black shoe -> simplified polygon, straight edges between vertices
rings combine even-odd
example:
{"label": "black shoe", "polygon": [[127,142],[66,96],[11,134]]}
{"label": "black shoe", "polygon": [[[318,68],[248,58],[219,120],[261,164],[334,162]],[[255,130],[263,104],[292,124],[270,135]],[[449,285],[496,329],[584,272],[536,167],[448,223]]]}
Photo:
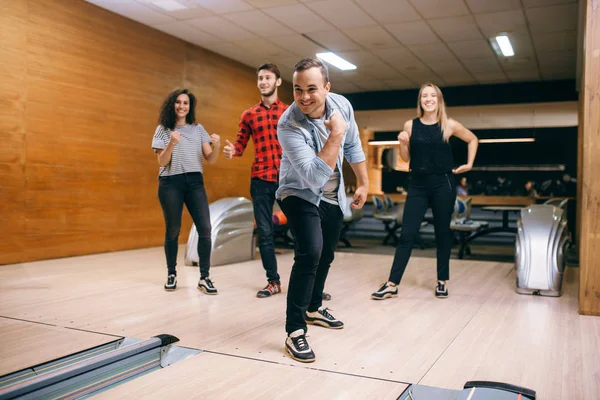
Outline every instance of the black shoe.
{"label": "black shoe", "polygon": [[201,278],[198,283],[198,289],[199,289],[203,292],[208,295],[217,295],[218,293],[212,282],[209,278]]}
{"label": "black shoe", "polygon": [[397,286],[393,286],[389,283],[391,282],[387,282],[382,284],[382,285],[376,292],[372,293],[371,298],[375,300],[383,300],[388,298],[397,297],[398,293],[398,289]]}
{"label": "black shoe", "polygon": [[317,325],[332,329],[342,329],[344,326],[343,322],[339,321],[328,312],[329,308],[321,308],[315,312],[307,312],[305,320],[307,324]]}
{"label": "black shoe", "polygon": [[172,274],[168,275],[167,281],[164,286],[164,289],[168,291],[172,291],[176,289],[177,283],[177,279],[176,275]]}
{"label": "black shoe", "polygon": [[285,345],[286,350],[294,360],[306,363],[313,362],[315,361],[315,355],[308,343],[306,339],[305,333],[303,329],[299,329],[289,334],[286,340]]}
{"label": "black shoe", "polygon": [[323,292],[322,295],[322,299],[326,301],[330,301],[332,297],[331,296],[331,295],[325,292]]}
{"label": "black shoe", "polygon": [[448,296],[448,290],[445,283],[439,282],[435,290],[435,296],[438,298],[447,298]]}

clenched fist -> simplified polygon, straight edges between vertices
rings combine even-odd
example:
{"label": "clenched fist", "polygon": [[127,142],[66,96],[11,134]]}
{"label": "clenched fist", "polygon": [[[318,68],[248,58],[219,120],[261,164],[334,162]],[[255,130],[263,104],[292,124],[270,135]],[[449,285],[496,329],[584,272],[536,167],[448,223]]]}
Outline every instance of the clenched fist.
{"label": "clenched fist", "polygon": [[332,135],[343,135],[347,128],[347,124],[343,117],[337,112],[334,112],[330,117],[330,119],[323,122],[327,129],[329,129]]}
{"label": "clenched fist", "polygon": [[399,133],[397,138],[400,143],[400,145],[405,146],[409,145],[410,137],[408,133],[405,131],[403,131]]}
{"label": "clenched fist", "polygon": [[220,146],[220,137],[218,134],[214,133],[210,135],[211,141],[211,142],[215,148],[219,148]]}
{"label": "clenched fist", "polygon": [[176,131],[174,131],[171,133],[170,142],[174,145],[178,144],[180,142],[181,136],[180,132]]}

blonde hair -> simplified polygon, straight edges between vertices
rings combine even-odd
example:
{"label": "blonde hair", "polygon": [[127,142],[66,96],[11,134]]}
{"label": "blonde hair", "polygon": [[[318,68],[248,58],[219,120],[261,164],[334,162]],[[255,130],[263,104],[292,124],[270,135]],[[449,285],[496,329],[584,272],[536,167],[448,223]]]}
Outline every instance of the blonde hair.
{"label": "blonde hair", "polygon": [[429,82],[422,85],[419,92],[418,96],[417,109],[417,114],[419,118],[423,117],[424,111],[421,105],[421,98],[423,90],[427,87],[431,87],[435,90],[437,97],[437,104],[438,106],[436,115],[437,121],[440,125],[443,133],[443,138],[445,142],[448,142],[452,134],[449,124],[449,119],[447,115],[443,95],[439,87],[432,83]]}

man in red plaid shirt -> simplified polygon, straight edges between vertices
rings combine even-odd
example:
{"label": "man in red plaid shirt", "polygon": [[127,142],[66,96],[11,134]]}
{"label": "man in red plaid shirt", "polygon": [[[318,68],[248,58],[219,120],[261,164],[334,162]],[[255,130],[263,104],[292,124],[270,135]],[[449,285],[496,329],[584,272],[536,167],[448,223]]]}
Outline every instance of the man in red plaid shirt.
{"label": "man in red plaid shirt", "polygon": [[266,271],[268,285],[257,293],[257,297],[264,298],[281,292],[281,286],[274,246],[274,228],[272,220],[272,213],[275,200],[275,193],[278,187],[280,161],[282,157],[282,150],[277,137],[277,125],[280,117],[289,106],[278,99],[277,91],[282,82],[279,69],[275,64],[263,64],[257,70],[258,80],[257,85],[261,95],[261,101],[243,112],[239,124],[239,131],[236,140],[233,144],[227,140],[223,150],[226,159],[230,159],[234,156],[242,156],[251,136],[254,146],[255,156],[251,171],[251,184],[250,188],[253,204],[258,236],[258,244],[263,265]]}

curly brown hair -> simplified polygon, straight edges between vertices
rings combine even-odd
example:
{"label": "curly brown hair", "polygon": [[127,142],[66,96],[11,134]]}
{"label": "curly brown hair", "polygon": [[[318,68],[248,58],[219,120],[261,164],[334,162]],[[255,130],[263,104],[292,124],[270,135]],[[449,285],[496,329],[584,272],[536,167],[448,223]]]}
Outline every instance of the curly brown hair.
{"label": "curly brown hair", "polygon": [[176,123],[175,104],[179,95],[185,94],[190,98],[189,111],[186,117],[186,124],[196,124],[195,114],[196,98],[188,89],[178,89],[171,92],[164,101],[161,108],[158,120],[159,124],[168,129],[174,129]]}

